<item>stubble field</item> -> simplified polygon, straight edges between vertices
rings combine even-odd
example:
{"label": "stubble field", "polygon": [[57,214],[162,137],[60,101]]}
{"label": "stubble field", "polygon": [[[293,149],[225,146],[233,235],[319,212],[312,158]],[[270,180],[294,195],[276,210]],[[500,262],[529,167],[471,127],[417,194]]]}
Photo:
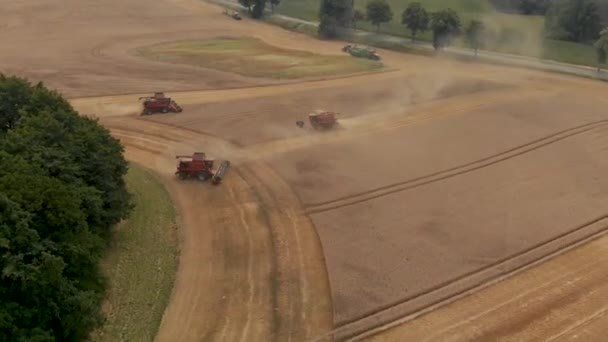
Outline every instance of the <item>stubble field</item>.
{"label": "stubble field", "polygon": [[[159,328],[159,340],[306,340],[321,336],[352,337],[463,292],[604,229],[608,191],[606,155],[608,144],[603,83],[504,67],[478,65],[381,51],[385,71],[366,75],[303,80],[249,77],[198,66],[147,60],[136,55],[137,48],[180,41],[247,35],[283,49],[307,50],[319,54],[340,56],[340,42],[323,42],[248,20],[237,22],[223,15],[220,8],[194,0],[132,1],[68,1],[46,0],[37,2],[13,1],[6,5],[0,39],[8,47],[0,53],[4,73],[14,73],[47,83],[67,95],[82,114],[97,116],[127,146],[127,157],[159,173],[176,204],[180,218],[180,261],[172,296]],[[215,158],[232,160],[234,167],[222,186],[178,181],[173,176],[176,154],[187,154],[203,150]],[[183,113],[141,117],[137,97],[164,90],[185,108]],[[340,111],[340,129],[321,133],[294,123],[318,108]]]}

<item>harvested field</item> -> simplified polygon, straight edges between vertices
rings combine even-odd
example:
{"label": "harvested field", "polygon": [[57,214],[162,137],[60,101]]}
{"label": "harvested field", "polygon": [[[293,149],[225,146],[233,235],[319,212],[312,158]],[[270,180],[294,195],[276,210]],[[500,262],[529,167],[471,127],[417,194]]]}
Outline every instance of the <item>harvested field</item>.
{"label": "harvested field", "polygon": [[[607,129],[606,84],[533,71],[378,51],[387,70],[366,75],[333,77],[321,80],[283,80],[237,75],[207,63],[198,66],[154,61],[134,56],[135,49],[187,41],[249,37],[252,41],[333,60],[341,57],[342,42],[316,40],[246,18],[238,22],[222,14],[221,8],[196,0],[125,1],[59,0],[8,1],[0,14],[0,41],[11,48],[0,51],[4,71],[40,80],[68,95],[80,113],[97,116],[126,146],[126,157],[160,174],[179,212],[180,261],[172,294],[157,335],[159,341],[239,340],[243,341],[308,340],[323,336],[354,337],[471,289],[474,285],[493,279],[605,228]],[[175,155],[203,151],[218,159],[229,159],[234,165],[221,186],[175,180]],[[540,303],[527,301],[527,316],[542,313],[549,300],[552,308],[542,337],[583,331],[583,327],[555,324],[570,316],[556,284],[546,276],[547,293],[556,294]],[[608,306],[590,298],[590,293],[605,293],[600,281],[608,276],[599,260],[584,288],[570,288],[568,294],[581,299],[576,315],[590,317]],[[519,340],[533,340],[535,329],[520,323],[518,306],[509,305],[484,336],[517,336]],[[138,96],[164,91],[185,108],[182,113],[141,117]],[[294,124],[317,108],[340,112],[340,130],[321,132]],[[452,315],[424,318],[424,328],[439,332],[443,325],[464,324],[463,336],[473,336],[477,326],[463,323]],[[600,250],[599,246],[568,262],[568,270],[579,270]],[[560,283],[577,280],[581,273],[566,271]],[[498,304],[486,295],[481,311]],[[499,293],[513,293],[515,285],[511,283]]]}
{"label": "harvested field", "polygon": [[[329,91],[322,89],[302,90],[278,97],[273,95],[230,101],[212,102],[199,105],[189,105],[186,111],[178,115],[150,117],[157,122],[175,124],[205,133],[217,135],[238,145],[248,145],[297,136],[310,136],[310,130],[294,130],[296,120],[307,120],[307,114],[316,109],[325,109],[339,112],[343,125],[356,124],[358,117],[376,115],[399,117],[406,116],[414,106],[437,100],[483,92],[498,91],[512,87],[498,82],[459,77],[451,78],[426,76],[422,74],[410,74],[404,77],[386,77],[366,82],[365,86],[354,83],[334,88]],[[178,102],[180,95],[175,95]]]}
{"label": "harvested field", "polygon": [[382,63],[368,60],[351,58],[350,56],[325,56],[308,52],[284,49],[266,44],[258,39],[250,38],[218,38],[202,41],[185,41],[142,47],[137,50],[138,55],[157,61],[191,65],[233,73],[245,76],[282,79],[293,79],[350,74],[382,68]]}

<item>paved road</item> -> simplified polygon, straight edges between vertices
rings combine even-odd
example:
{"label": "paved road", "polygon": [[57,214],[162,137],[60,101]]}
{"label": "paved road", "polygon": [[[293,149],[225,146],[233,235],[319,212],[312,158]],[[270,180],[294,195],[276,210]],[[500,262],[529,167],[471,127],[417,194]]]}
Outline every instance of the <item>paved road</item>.
{"label": "paved road", "polygon": [[[591,67],[563,63],[524,56],[507,54],[488,51],[479,51],[478,58],[481,61],[496,63],[553,72],[557,72],[608,81],[608,72],[603,71],[598,73],[596,69]],[[396,43],[408,48],[423,50],[433,50],[432,44],[425,42],[412,42],[408,39],[400,37],[358,30],[352,32],[356,37],[365,42],[380,41],[387,43]],[[319,23],[304,20],[274,13],[267,9],[267,12],[271,15],[286,21],[317,27]],[[225,0],[207,0],[207,1],[235,9],[246,9],[235,1]],[[471,50],[457,47],[450,47],[443,50],[458,56],[471,56]]]}

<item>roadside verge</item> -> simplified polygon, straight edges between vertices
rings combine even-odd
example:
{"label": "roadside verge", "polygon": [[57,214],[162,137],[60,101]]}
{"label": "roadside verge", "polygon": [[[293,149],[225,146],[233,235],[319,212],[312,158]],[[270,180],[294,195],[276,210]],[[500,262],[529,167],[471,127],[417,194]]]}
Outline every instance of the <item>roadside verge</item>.
{"label": "roadside verge", "polygon": [[132,162],[126,180],[128,188],[133,197],[135,207],[129,219],[120,224],[115,228],[108,251],[101,265],[109,281],[106,300],[103,308],[106,319],[105,325],[92,334],[91,341],[153,341],[158,330],[165,308],[169,301],[178,264],[178,242],[175,230],[176,226],[176,212],[170,197],[160,180],[150,171]]}

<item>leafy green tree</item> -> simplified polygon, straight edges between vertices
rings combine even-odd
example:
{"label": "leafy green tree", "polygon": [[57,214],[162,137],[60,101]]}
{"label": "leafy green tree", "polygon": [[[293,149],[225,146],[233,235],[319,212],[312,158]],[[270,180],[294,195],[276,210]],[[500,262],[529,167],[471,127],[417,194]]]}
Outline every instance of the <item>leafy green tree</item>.
{"label": "leafy green tree", "polygon": [[[239,2],[242,6],[247,8],[248,12],[251,16],[253,18],[258,19],[262,17],[263,15],[266,3],[266,0],[238,0]],[[272,0],[270,1],[274,1],[276,0]],[[278,5],[278,0],[277,3]]]}
{"label": "leafy green tree", "polygon": [[344,28],[352,23],[353,9],[353,4],[352,0],[321,0],[319,10],[319,16],[320,22],[318,28],[319,37],[323,39],[328,39],[335,38],[339,35],[340,29]]}
{"label": "leafy green tree", "polygon": [[474,50],[475,56],[479,55],[478,54],[478,49],[483,46],[484,26],[482,22],[474,19],[475,20],[471,20],[465,31],[467,41],[470,47]]}
{"label": "leafy green tree", "polygon": [[94,120],[81,116],[56,92],[49,90],[40,83],[34,86],[24,79],[0,75],[0,89],[6,96],[0,114],[8,122],[0,136],[0,278],[0,340],[21,341],[85,341],[90,331],[103,322],[100,308],[106,281],[99,270],[99,263],[112,225],[127,217],[131,209],[130,198],[123,180],[127,167],[121,144]]}
{"label": "leafy green tree", "polygon": [[606,64],[606,61],[608,53],[608,27],[600,31],[600,36],[598,40],[593,44],[596,50],[597,58],[597,71],[599,72],[601,69],[601,65]]}
{"label": "leafy green tree", "polygon": [[585,43],[596,39],[601,28],[600,18],[598,13],[598,8],[595,2],[590,0],[556,0],[551,5],[545,17],[545,31],[550,38]]}
{"label": "leafy green tree", "polygon": [[239,4],[248,9],[248,13],[250,14],[252,13],[252,9],[256,2],[256,0],[238,0]]}
{"label": "leafy green tree", "polygon": [[[78,188],[44,175],[43,171],[27,163],[23,158],[0,152],[0,166],[2,170],[0,177],[1,194],[0,207],[4,207],[0,224],[0,265],[3,275],[0,279],[0,316],[11,316],[8,326],[0,322],[0,336],[5,333],[13,338],[7,340],[27,340],[34,337],[54,341],[84,341],[91,330],[102,322],[100,307],[103,296],[103,279],[97,265],[101,256],[102,240],[86,229],[86,224],[82,222],[81,199],[78,195]],[[16,219],[4,221],[11,216]],[[9,195],[17,200],[8,200]],[[37,332],[32,336],[29,331]]]}
{"label": "leafy green tree", "polygon": [[438,50],[450,44],[452,38],[460,33],[461,23],[458,14],[452,9],[448,8],[431,14],[431,26],[433,33],[433,47]]}
{"label": "leafy green tree", "polygon": [[45,110],[60,110],[73,111],[71,106],[58,92],[47,89],[41,82],[33,86],[26,80],[13,76],[6,76],[0,73],[0,96],[3,100],[0,103],[0,132],[8,130],[15,127],[20,119],[24,111],[33,114]]}
{"label": "leafy green tree", "polygon": [[266,2],[266,0],[254,0],[254,4],[252,9],[251,14],[253,18],[258,19],[262,17],[264,13]]}
{"label": "leafy green tree", "polygon": [[430,18],[429,14],[420,2],[414,2],[409,4],[402,14],[402,23],[409,29],[411,33],[411,37],[412,41],[415,41],[416,35],[419,32],[423,32],[427,30],[429,26]]}
{"label": "leafy green tree", "polygon": [[352,20],[353,24],[353,28],[357,29],[357,22],[365,20],[365,16],[363,12],[357,9],[355,9],[353,13],[353,17]]}
{"label": "leafy green tree", "polygon": [[378,32],[381,24],[389,22],[392,20],[393,14],[389,4],[384,0],[372,0],[367,3],[366,10],[366,18],[372,25],[376,26]]}

